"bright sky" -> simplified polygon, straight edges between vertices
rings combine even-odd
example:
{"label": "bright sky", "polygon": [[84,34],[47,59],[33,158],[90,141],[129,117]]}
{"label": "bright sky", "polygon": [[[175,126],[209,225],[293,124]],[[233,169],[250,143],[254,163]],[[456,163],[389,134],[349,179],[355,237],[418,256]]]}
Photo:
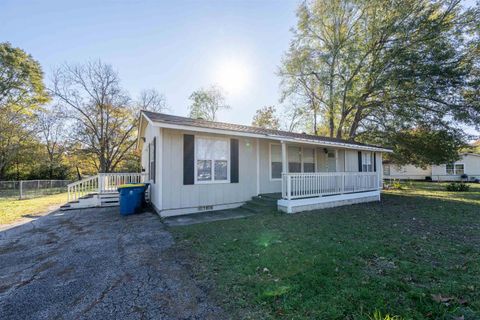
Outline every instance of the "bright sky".
{"label": "bright sky", "polygon": [[[187,115],[188,97],[194,90],[214,84],[222,85],[227,93],[227,102],[233,109],[219,114],[220,121],[250,124],[256,109],[266,105],[278,104],[279,94],[279,79],[275,74],[292,35],[290,30],[296,23],[295,11],[300,0],[205,0],[201,1],[113,0],[79,0],[75,1],[55,0],[0,0],[0,41],[8,41],[28,52],[41,63],[48,79],[54,67],[65,62],[72,63],[82,63],[92,59],[99,59],[114,66],[119,73],[124,87],[135,97],[142,89],[154,88],[165,95],[172,114]],[[472,5],[475,0],[466,0],[463,4]]]}
{"label": "bright sky", "polygon": [[249,124],[256,110],[262,106],[277,104],[279,96],[279,78],[275,75],[284,51],[288,48],[291,36],[290,29],[296,22],[295,12],[298,0],[220,1],[161,1],[149,0],[63,1],[40,0],[34,1],[12,0],[0,0],[0,41],[8,41],[28,52],[40,62],[48,79],[54,67],[65,62],[80,63],[93,59],[99,59],[114,66],[119,73],[124,87],[134,96],[143,89],[154,88],[165,95],[171,112],[178,115],[187,115],[188,97],[194,90],[216,83],[224,87],[231,110],[218,114],[221,121]]}

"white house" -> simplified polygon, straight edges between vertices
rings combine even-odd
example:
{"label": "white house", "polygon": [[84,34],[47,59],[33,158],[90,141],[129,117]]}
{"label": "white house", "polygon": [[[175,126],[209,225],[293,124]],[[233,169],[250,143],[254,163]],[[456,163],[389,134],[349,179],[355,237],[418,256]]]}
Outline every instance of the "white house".
{"label": "white house", "polygon": [[462,153],[459,160],[453,163],[438,165],[431,165],[424,168],[417,167],[412,165],[400,166],[390,163],[384,163],[383,167],[384,179],[390,179],[420,180],[431,179],[434,181],[458,181],[462,180],[462,175],[466,174],[469,181],[474,181],[480,178],[480,154],[468,153]]}
{"label": "white house", "polygon": [[295,212],[355,203],[379,200],[382,183],[382,153],[392,151],[382,148],[338,139],[217,122],[143,111],[140,118],[138,148],[141,152],[141,165],[151,183],[150,196],[152,205],[161,216],[169,216],[238,207],[255,196],[268,193],[277,193],[282,196],[278,203],[278,209],[288,212]]}

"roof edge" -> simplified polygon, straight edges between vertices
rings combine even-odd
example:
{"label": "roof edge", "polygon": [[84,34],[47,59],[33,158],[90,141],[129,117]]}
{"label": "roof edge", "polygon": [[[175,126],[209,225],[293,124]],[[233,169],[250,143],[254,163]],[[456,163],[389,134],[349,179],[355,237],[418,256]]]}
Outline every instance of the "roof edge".
{"label": "roof edge", "polygon": [[[309,139],[307,134],[305,138],[289,137],[281,134],[283,131],[273,130],[274,131],[278,131],[278,134],[255,133],[236,130],[232,129],[216,128],[212,128],[200,125],[188,124],[173,124],[162,121],[151,119],[143,109],[141,112],[149,122],[149,124],[159,127],[183,130],[190,130],[194,127],[196,131],[200,131],[209,133],[228,134],[238,136],[244,136],[256,138],[268,139],[282,141],[286,141],[311,144],[325,146],[338,146],[349,149],[364,150],[375,151],[387,153],[392,153],[393,150],[386,148],[377,146],[351,143],[347,141],[340,142],[324,140],[317,140]],[[221,122],[208,121],[212,123],[219,123]],[[158,115],[162,113],[154,113]]]}

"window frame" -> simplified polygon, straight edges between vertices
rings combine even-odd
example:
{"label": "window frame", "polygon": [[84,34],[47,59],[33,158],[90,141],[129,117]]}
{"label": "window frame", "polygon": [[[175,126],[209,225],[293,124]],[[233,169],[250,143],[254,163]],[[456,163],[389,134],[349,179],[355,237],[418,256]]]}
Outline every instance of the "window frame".
{"label": "window frame", "polygon": [[[445,165],[445,171],[446,175],[450,176],[459,175],[465,174],[466,168],[465,164],[463,163],[459,163],[453,162],[455,163],[450,163]],[[456,166],[459,165],[463,166],[463,173],[457,173],[457,169]],[[447,168],[450,164],[452,167],[452,173],[449,173]]]}
{"label": "window frame", "polygon": [[[461,163],[455,163],[454,166],[454,171],[456,175],[461,175],[465,174],[465,164]],[[457,166],[461,166],[463,167],[462,169],[462,173],[458,173],[457,170]]]}
{"label": "window frame", "polygon": [[[316,173],[318,168],[317,163],[317,150],[316,146],[306,146],[298,145],[292,144],[294,145],[288,145],[286,146],[287,152],[286,158],[287,164],[287,171],[289,167],[288,147],[296,147],[300,148],[301,155],[300,153],[300,155],[301,171],[297,173]],[[304,148],[311,149],[313,150],[313,154],[314,160],[313,158],[314,171],[312,172],[304,172]],[[281,144],[275,143],[269,143],[269,177],[270,181],[280,181],[282,180],[281,176],[280,178],[272,178],[272,145],[278,145],[281,149]],[[283,163],[283,158],[282,161]],[[283,171],[283,166],[282,169]],[[286,172],[289,173],[291,172]]]}
{"label": "window frame", "polygon": [[[315,146],[310,147],[306,147],[302,146],[301,149],[301,172],[304,173],[313,173],[317,172],[316,154],[316,150]],[[304,167],[305,162],[304,159],[304,151],[305,147],[307,149],[311,149],[313,152],[313,172],[305,172]]]}
{"label": "window frame", "polygon": [[[231,152],[230,139],[228,138],[212,136],[199,135],[195,135],[194,138],[194,184],[219,184],[230,183]],[[197,157],[198,139],[210,140],[219,141],[225,141],[227,144],[227,180],[215,180],[215,160],[217,160],[213,158],[209,159],[198,159]],[[197,164],[197,160],[208,160],[212,161],[211,166],[211,180],[199,180],[197,175],[198,171]]]}
{"label": "window frame", "polygon": [[384,164],[383,167],[383,175],[388,176],[392,175],[391,174],[391,171],[390,164]]}
{"label": "window frame", "polygon": [[[280,178],[273,178],[272,175],[273,171],[272,170],[272,147],[273,145],[280,146],[280,152],[281,162],[283,167],[282,150],[282,145],[277,143],[269,143],[269,177],[270,181],[280,181],[282,180],[282,176],[280,175]],[[281,174],[283,173],[283,168],[282,166],[282,171]]]}
{"label": "window frame", "polygon": [[156,149],[156,147],[154,143],[155,139],[153,139],[149,142],[148,147],[148,154],[149,152],[148,160],[148,177],[149,181],[155,181],[156,167],[156,162],[155,164],[156,157],[155,153]]}
{"label": "window frame", "polygon": [[[287,167],[288,173],[303,173],[303,163],[304,157],[303,152],[303,148],[302,146],[292,145],[287,145]],[[290,157],[289,159],[290,148],[293,148],[298,149],[299,153],[300,163],[299,161],[300,167],[300,171],[296,172],[291,172],[290,169]],[[291,162],[294,163],[298,163],[296,162]]]}
{"label": "window frame", "polygon": [[[362,151],[362,172],[374,172],[373,164],[374,162],[373,156],[373,152],[369,151]],[[367,159],[369,160],[367,164]]]}

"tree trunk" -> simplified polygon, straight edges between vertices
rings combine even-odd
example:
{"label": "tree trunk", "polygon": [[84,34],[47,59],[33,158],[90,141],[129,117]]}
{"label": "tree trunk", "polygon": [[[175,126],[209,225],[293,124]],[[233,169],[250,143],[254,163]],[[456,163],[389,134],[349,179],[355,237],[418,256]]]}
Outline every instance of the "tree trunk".
{"label": "tree trunk", "polygon": [[78,165],[76,165],[76,168],[78,180],[81,180],[82,179]]}
{"label": "tree trunk", "polygon": [[363,108],[362,107],[358,107],[353,121],[349,131],[349,137],[348,137],[351,141],[356,135],[356,134],[361,118]]}

